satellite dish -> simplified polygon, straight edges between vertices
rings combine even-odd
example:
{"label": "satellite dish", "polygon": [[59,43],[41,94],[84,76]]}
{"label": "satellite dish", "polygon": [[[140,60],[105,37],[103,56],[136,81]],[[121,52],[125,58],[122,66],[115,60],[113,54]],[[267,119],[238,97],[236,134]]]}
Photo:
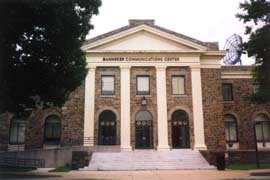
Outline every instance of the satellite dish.
{"label": "satellite dish", "polygon": [[223,61],[224,64],[229,65],[233,65],[238,63],[239,61],[240,65],[242,64],[241,60],[241,56],[243,52],[242,47],[241,49],[242,41],[242,37],[236,34],[233,34],[232,36],[227,39],[225,44],[224,49],[226,50],[226,54],[222,61]]}

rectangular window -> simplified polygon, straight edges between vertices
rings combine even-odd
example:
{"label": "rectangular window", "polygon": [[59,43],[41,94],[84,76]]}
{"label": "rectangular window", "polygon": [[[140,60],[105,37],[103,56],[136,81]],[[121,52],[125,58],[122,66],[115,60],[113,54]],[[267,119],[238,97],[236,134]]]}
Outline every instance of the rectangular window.
{"label": "rectangular window", "polygon": [[181,95],[185,94],[185,80],[184,76],[172,76],[172,93],[175,95]]}
{"label": "rectangular window", "polygon": [[25,135],[25,123],[23,122],[21,122],[14,120],[13,119],[10,131],[10,144],[22,144],[24,143]]}
{"label": "rectangular window", "polygon": [[102,83],[101,94],[104,95],[114,95],[115,93],[115,77],[113,76],[102,76],[101,79],[102,79]]}
{"label": "rectangular window", "polygon": [[230,123],[225,123],[225,129],[226,141],[229,142],[236,142],[237,140],[237,131],[236,124],[234,123],[228,122]]}
{"label": "rectangular window", "polygon": [[254,83],[253,86],[253,93],[258,93],[260,88],[260,87],[259,83]]}
{"label": "rectangular window", "polygon": [[270,127],[269,122],[256,122],[255,129],[256,127],[256,135],[257,141],[262,142],[269,142],[270,140]]}
{"label": "rectangular window", "polygon": [[137,90],[136,94],[139,95],[149,95],[150,93],[150,81],[149,76],[137,76]]}
{"label": "rectangular window", "polygon": [[232,84],[230,83],[223,83],[222,86],[223,100],[226,101],[232,101],[233,99],[233,95]]}

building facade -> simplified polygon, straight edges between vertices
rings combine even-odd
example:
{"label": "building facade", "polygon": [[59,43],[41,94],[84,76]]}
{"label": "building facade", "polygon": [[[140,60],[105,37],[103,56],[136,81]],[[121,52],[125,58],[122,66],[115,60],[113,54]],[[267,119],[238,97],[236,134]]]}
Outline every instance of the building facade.
{"label": "building facade", "polygon": [[203,42],[155,25],[154,20],[130,20],[128,25],[97,37],[88,40],[82,48],[85,52],[89,70],[84,84],[71,94],[70,99],[62,108],[38,109],[25,119],[17,119],[7,113],[1,115],[1,148],[11,150],[19,144],[21,149],[30,149],[57,146],[69,146],[80,145],[92,147],[100,146],[109,147],[116,145],[123,151],[131,151],[137,149],[153,149],[159,151],[170,151],[171,149],[188,148],[201,151],[211,163],[212,154],[225,151],[231,161],[247,161],[253,158],[255,146],[255,130],[259,148],[265,160],[270,148],[270,104],[256,104],[243,100],[244,96],[256,90],[256,85],[253,85],[251,73],[253,66],[222,66],[220,62],[226,52],[218,50],[218,43],[208,42]]}

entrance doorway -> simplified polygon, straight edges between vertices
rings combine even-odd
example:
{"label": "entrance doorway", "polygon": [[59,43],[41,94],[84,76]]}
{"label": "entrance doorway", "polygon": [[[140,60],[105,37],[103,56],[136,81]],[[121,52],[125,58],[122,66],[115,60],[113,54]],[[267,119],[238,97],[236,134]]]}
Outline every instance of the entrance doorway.
{"label": "entrance doorway", "polygon": [[189,123],[189,118],[187,113],[183,110],[176,110],[172,115],[172,147],[175,148],[190,148],[190,140]]}
{"label": "entrance doorway", "polygon": [[99,119],[99,128],[98,141],[98,145],[115,145],[116,143],[116,117],[115,113],[110,110],[105,110],[100,114]]}
{"label": "entrance doorway", "polygon": [[153,147],[153,120],[152,115],[149,111],[144,110],[137,112],[137,113],[135,117],[135,148],[138,149],[152,149]]}

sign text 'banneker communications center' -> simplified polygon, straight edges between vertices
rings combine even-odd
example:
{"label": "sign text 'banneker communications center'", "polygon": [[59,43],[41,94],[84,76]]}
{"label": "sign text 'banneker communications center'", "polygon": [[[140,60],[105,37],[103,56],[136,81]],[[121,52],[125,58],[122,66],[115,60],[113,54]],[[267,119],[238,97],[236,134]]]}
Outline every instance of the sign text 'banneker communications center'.
{"label": "sign text 'banneker communications center'", "polygon": [[179,62],[180,60],[180,58],[178,57],[103,57],[103,61],[118,62]]}

